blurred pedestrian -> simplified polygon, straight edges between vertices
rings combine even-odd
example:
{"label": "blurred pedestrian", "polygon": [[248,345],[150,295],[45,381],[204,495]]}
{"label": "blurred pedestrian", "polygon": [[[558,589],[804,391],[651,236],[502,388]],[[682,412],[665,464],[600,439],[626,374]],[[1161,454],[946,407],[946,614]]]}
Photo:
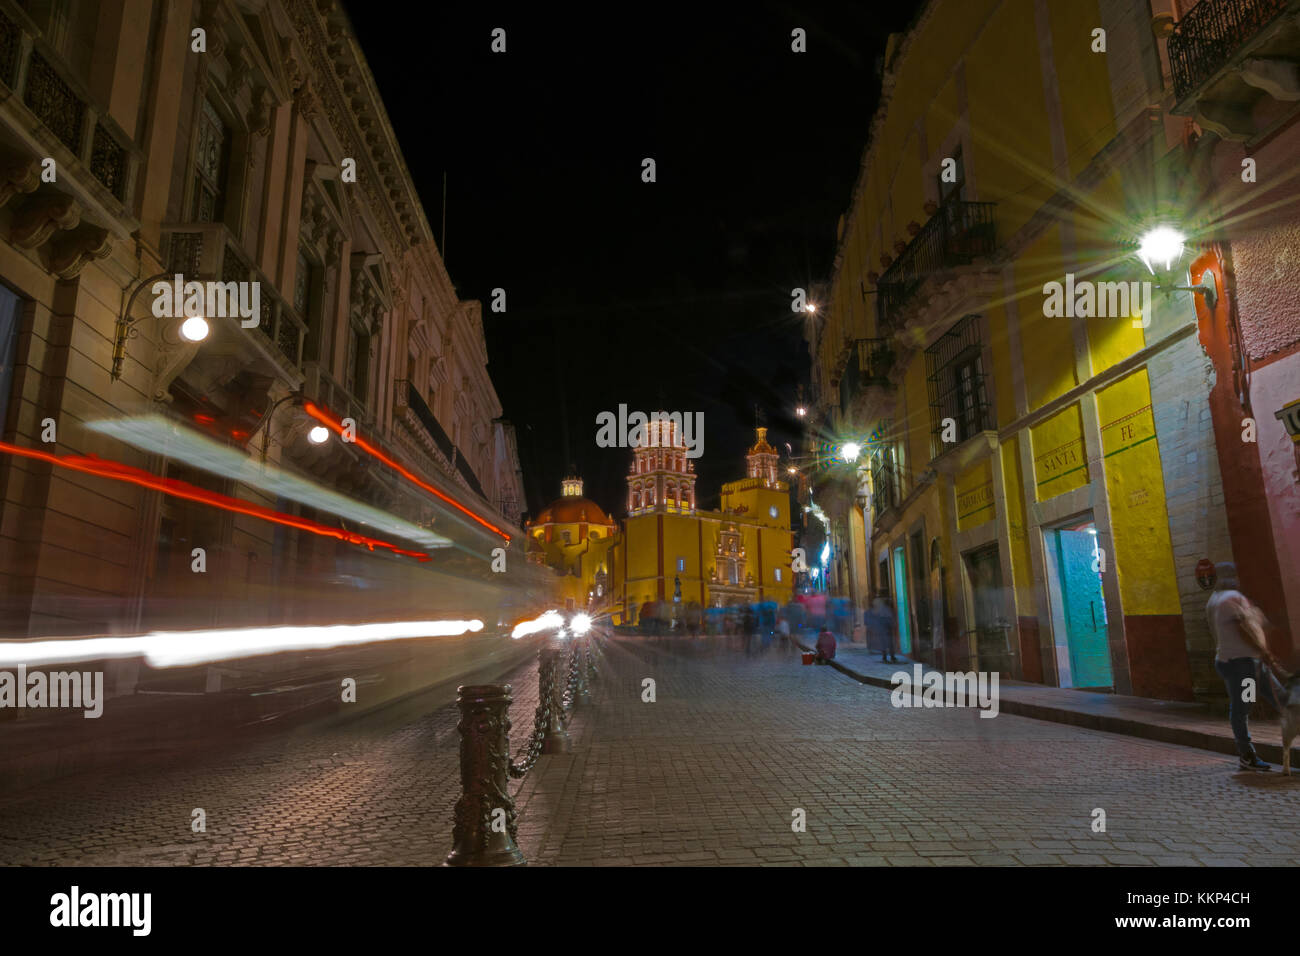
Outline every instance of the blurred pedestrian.
{"label": "blurred pedestrian", "polygon": [[825,664],[834,659],[836,650],[836,640],[834,634],[828,629],[823,629],[817,638],[815,662],[819,664]]}
{"label": "blurred pedestrian", "polygon": [[1277,710],[1277,705],[1268,679],[1260,672],[1260,658],[1272,659],[1265,642],[1264,629],[1265,618],[1259,608],[1238,590],[1239,585],[1235,564],[1225,561],[1216,565],[1216,583],[1206,608],[1207,621],[1216,645],[1215,668],[1223,680],[1229,697],[1229,719],[1239,754],[1239,769],[1260,772],[1271,771],[1271,766],[1257,755],[1250,737],[1248,723],[1250,701],[1245,700],[1245,681],[1254,679],[1256,689]]}
{"label": "blurred pedestrian", "polygon": [[897,625],[893,607],[884,591],[878,591],[868,615],[867,626],[871,631],[874,648],[881,653],[882,662],[898,663],[896,652]]}

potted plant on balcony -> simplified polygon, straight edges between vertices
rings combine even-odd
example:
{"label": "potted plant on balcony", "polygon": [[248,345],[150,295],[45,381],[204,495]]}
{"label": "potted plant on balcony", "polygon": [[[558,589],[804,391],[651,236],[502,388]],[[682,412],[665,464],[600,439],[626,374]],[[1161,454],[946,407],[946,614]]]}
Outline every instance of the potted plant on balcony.
{"label": "potted plant on balcony", "polygon": [[907,243],[901,239],[895,241],[894,246],[895,251],[899,256],[906,252],[907,247]]}
{"label": "potted plant on balcony", "polygon": [[927,216],[933,216],[938,212],[939,204],[933,200],[927,200],[924,204],[924,210]]}
{"label": "potted plant on balcony", "polygon": [[908,223],[907,230],[910,236],[914,237],[918,235],[921,230],[921,225],[917,222],[913,220]]}
{"label": "potted plant on balcony", "polygon": [[881,254],[879,262],[880,261],[883,269],[887,269],[893,264],[893,258],[887,254]]}

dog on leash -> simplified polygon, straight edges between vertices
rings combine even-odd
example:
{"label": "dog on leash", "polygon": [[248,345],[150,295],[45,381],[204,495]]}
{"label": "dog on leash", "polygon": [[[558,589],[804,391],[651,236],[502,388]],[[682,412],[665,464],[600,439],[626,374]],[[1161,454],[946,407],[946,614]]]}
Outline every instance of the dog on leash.
{"label": "dog on leash", "polygon": [[[1264,664],[1263,667],[1268,679],[1280,711],[1282,738],[1282,774],[1289,776],[1292,742],[1300,732],[1300,675],[1290,674],[1275,665]],[[1280,682],[1278,674],[1283,678]]]}

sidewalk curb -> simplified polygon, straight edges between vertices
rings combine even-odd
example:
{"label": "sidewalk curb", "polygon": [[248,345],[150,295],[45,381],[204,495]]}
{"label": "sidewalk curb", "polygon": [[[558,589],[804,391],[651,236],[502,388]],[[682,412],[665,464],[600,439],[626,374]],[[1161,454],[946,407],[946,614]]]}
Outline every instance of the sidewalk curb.
{"label": "sidewalk curb", "polygon": [[[1228,737],[1175,727],[1147,723],[1136,720],[1012,700],[1002,697],[999,701],[999,713],[1007,713],[1023,717],[1195,748],[1237,757],[1237,752],[1234,740]],[[884,678],[862,674],[832,659],[828,665],[860,683],[892,690],[896,685]],[[1265,743],[1255,740],[1254,745],[1261,758],[1271,763],[1280,765],[1282,761],[1282,748],[1279,744]],[[804,651],[815,651],[791,635],[790,640]]]}

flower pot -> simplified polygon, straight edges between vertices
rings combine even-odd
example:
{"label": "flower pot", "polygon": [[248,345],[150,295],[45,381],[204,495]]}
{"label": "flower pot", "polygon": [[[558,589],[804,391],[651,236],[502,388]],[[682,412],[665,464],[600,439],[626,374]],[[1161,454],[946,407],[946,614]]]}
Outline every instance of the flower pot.
{"label": "flower pot", "polygon": [[815,659],[815,652],[806,651],[802,653],[802,664],[806,666],[812,665]]}

